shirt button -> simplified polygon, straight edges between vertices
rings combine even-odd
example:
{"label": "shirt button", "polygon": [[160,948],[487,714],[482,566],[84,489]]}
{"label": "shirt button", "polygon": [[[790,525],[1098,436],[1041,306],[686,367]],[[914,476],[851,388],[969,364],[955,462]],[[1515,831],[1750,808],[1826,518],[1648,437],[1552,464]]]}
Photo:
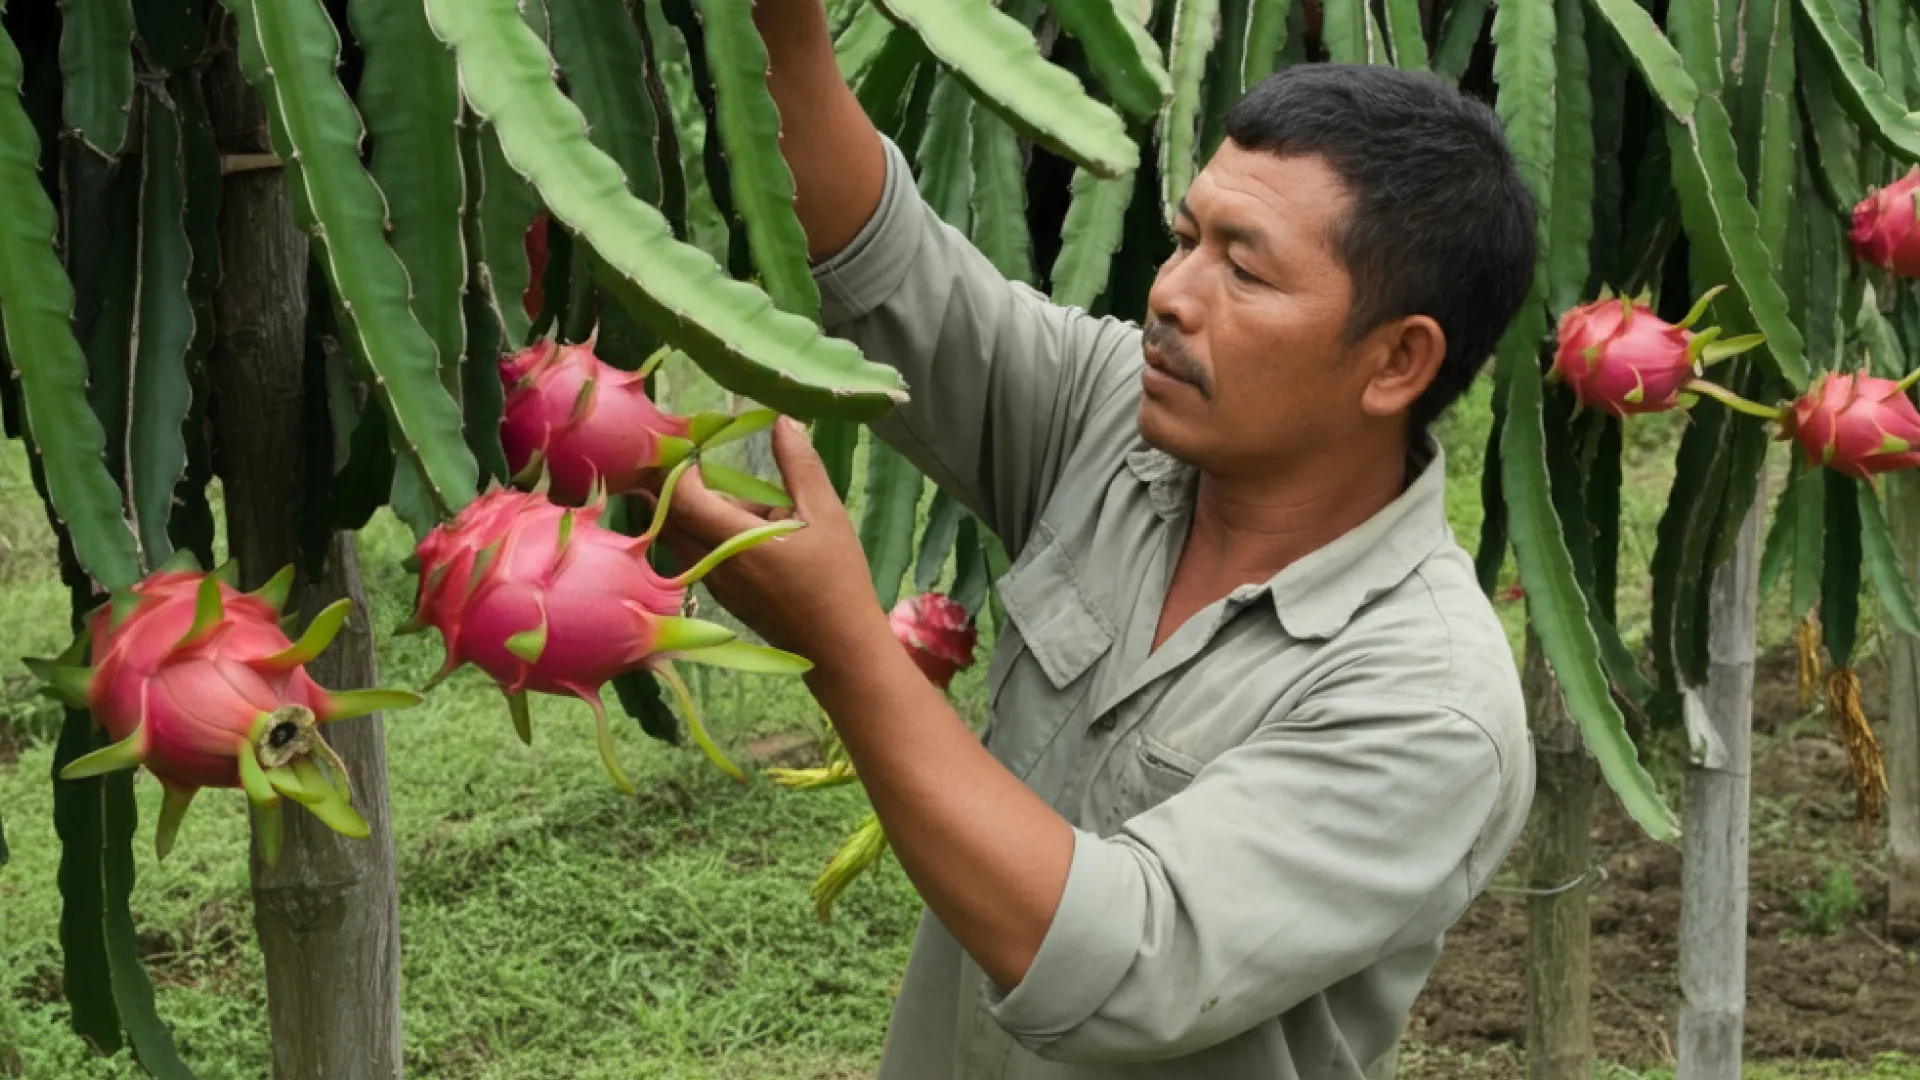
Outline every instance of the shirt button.
{"label": "shirt button", "polygon": [[1096,719],[1090,726],[1090,733],[1098,735],[1104,735],[1112,731],[1116,722],[1115,713],[1109,712]]}

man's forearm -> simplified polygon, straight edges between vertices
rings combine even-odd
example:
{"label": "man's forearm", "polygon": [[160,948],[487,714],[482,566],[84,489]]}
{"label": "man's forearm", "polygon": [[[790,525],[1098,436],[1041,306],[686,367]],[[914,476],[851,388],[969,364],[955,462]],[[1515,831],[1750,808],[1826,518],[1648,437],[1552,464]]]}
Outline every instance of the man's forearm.
{"label": "man's forearm", "polygon": [[821,662],[806,679],[834,723],[907,876],[944,926],[1002,989],[1010,990],[1023,979],[1046,935],[1064,890],[1075,841],[1069,824],[990,755],[900,647],[877,611],[857,645],[841,651],[846,660]]}
{"label": "man's forearm", "polygon": [[883,191],[886,166],[878,133],[839,73],[822,0],[757,0],[753,13],[769,54],[768,87],[781,115],[780,147],[794,178],[796,213],[808,237],[809,257],[817,263],[845,248],[875,211]]}

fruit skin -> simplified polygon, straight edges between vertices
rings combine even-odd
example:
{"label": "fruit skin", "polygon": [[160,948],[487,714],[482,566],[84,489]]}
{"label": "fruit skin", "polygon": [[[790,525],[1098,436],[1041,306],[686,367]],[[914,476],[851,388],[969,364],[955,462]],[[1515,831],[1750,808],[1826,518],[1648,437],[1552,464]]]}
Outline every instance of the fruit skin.
{"label": "fruit skin", "polygon": [[1920,277],[1920,230],[1915,229],[1920,220],[1920,166],[1916,166],[1894,183],[1882,189],[1872,189],[1853,209],[1849,239],[1857,260],[1903,277]]}
{"label": "fruit skin", "polygon": [[[156,831],[156,850],[164,859],[193,795],[203,787],[243,788],[260,821],[262,854],[272,864],[279,852],[281,795],[292,796],[337,831],[359,839],[368,835],[366,823],[351,806],[351,789],[344,765],[317,731],[326,722],[418,703],[416,695],[389,691],[328,692],[309,677],[304,665],[325,649],[344,621],[351,603],[343,600],[318,613],[299,642],[291,641],[280,627],[280,608],[294,579],[291,566],[255,593],[242,593],[231,585],[231,566],[212,573],[200,572],[184,553],[87,615],[81,635],[59,659],[26,661],[49,685],[49,694],[76,708],[86,708],[114,742],[63,766],[61,779],[81,779],[142,765],[160,781],[166,792]],[[78,666],[90,650],[94,666]]]}
{"label": "fruit skin", "polygon": [[511,472],[519,477],[544,465],[550,484],[548,495],[553,501],[576,506],[587,503],[597,484],[616,494],[634,490],[654,470],[677,463],[690,447],[691,421],[665,413],[646,394],[644,372],[626,372],[608,365],[594,354],[592,342],[570,345],[542,340],[501,358],[498,371],[505,391],[500,436]]}
{"label": "fruit skin", "polygon": [[942,594],[929,592],[900,600],[889,614],[889,624],[894,634],[923,673],[940,689],[947,690],[956,672],[972,665],[977,639],[977,629],[963,606]]}
{"label": "fruit skin", "polygon": [[1659,319],[1645,303],[1622,298],[1598,301],[1574,308],[1560,318],[1553,375],[1568,384],[1583,405],[1617,417],[1668,410],[1679,404],[1680,394],[1700,372],[1689,344],[1693,335],[1686,329]]}
{"label": "fruit skin", "polygon": [[1866,374],[1825,373],[1782,415],[1780,437],[1798,441],[1810,464],[1823,464],[1849,476],[1865,480],[1876,474],[1920,465],[1920,414],[1899,382]]}

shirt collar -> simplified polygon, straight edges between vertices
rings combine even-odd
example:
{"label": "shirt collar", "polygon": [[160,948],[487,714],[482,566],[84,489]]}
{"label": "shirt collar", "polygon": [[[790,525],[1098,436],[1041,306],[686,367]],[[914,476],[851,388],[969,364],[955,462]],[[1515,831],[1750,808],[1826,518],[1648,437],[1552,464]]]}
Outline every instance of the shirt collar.
{"label": "shirt collar", "polygon": [[[1286,633],[1297,639],[1330,638],[1346,625],[1362,606],[1401,583],[1451,534],[1445,515],[1445,462],[1443,450],[1429,433],[1409,454],[1409,472],[1416,475],[1399,496],[1366,521],[1279,572],[1264,584]],[[1184,519],[1191,505],[1198,470],[1155,448],[1142,446],[1130,452],[1125,461],[1136,479],[1147,485],[1150,506],[1169,524]]]}

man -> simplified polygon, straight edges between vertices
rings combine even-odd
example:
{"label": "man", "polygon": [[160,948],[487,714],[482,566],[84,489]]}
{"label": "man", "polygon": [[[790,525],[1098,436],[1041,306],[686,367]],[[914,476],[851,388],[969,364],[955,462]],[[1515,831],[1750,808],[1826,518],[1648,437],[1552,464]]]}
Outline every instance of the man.
{"label": "man", "polygon": [[[885,1043],[881,1078],[1357,1078],[1392,1047],[1452,923],[1498,867],[1524,822],[1534,780],[1519,683],[1507,641],[1444,517],[1444,462],[1426,427],[1470,382],[1524,296],[1534,260],[1533,207],[1490,112],[1422,74],[1331,66],[1294,67],[1250,91],[1178,211],[1176,252],[1158,272],[1145,330],[1051,305],[1036,291],[1008,282],[918,199],[902,156],[877,134],[838,75],[820,0],[760,0],[757,11],[828,328],[902,371],[913,400],[873,429],[995,529],[1015,559],[997,586],[1010,619],[988,669],[992,721],[983,746],[893,640],[853,529],[802,432],[783,420],[774,450],[805,530],[737,557],[709,579],[719,600],[771,642],[811,658],[810,688],[836,725],[904,870],[927,904]],[[668,536],[688,558],[764,517],[702,489],[689,473]]]}

